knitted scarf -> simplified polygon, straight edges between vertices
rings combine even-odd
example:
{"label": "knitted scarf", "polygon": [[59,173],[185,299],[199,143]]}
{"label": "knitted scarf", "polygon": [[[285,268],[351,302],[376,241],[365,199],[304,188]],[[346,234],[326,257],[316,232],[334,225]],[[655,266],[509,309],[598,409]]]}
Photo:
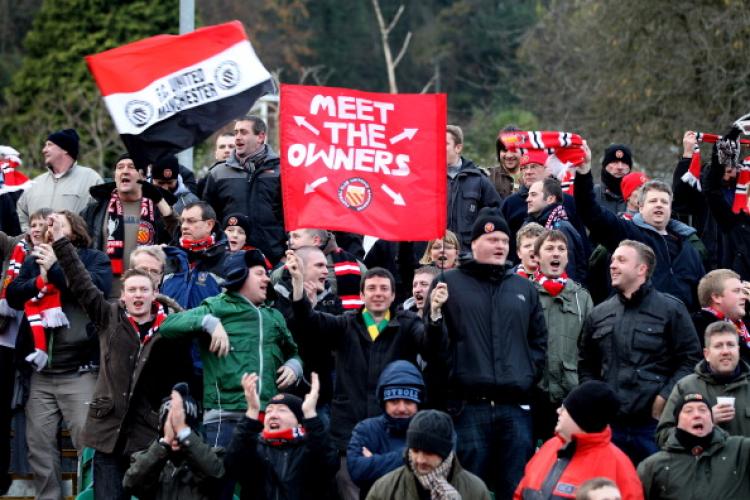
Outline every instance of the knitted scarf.
{"label": "knitted scarf", "polygon": [[447,477],[450,472],[454,457],[454,452],[452,452],[434,469],[430,472],[425,474],[420,474],[416,471],[411,450],[408,450],[408,457],[409,466],[422,487],[430,492],[431,500],[461,500],[462,497],[455,487],[449,483]]}
{"label": "knitted scarf", "polygon": [[29,244],[24,240],[20,240],[14,247],[11,253],[8,266],[2,283],[0,286],[0,316],[14,316],[17,312],[8,306],[6,295],[8,286],[17,276],[26,257],[29,250]]}
{"label": "knitted scarf", "polygon": [[550,278],[546,276],[539,271],[534,273],[534,280],[542,286],[552,297],[559,295],[565,287],[568,280],[568,275],[564,272],[559,278]]}
{"label": "knitted scarf", "polygon": [[750,216],[750,208],[748,205],[748,188],[750,184],[750,156],[747,156],[742,162],[738,170],[735,193],[732,209],[733,212],[737,214],[744,212]]}
{"label": "knitted scarf", "polygon": [[516,274],[524,278],[529,279],[533,279],[533,273],[528,273],[530,272],[526,271],[522,263],[519,263],[516,269]]}
{"label": "knitted scarf", "polygon": [[577,166],[581,165],[585,160],[585,152],[583,148],[583,140],[580,135],[565,132],[553,131],[515,131],[513,132],[501,132],[499,138],[508,150],[524,154],[530,151],[544,151],[551,155],[545,164],[553,175],[561,181],[563,192],[573,195],[573,183]]}
{"label": "knitted scarf", "polygon": [[[701,161],[700,144],[705,142],[706,143],[713,144],[717,142],[722,138],[720,135],[707,133],[698,132],[696,137],[697,141],[693,148],[693,154],[688,171],[681,177],[681,180],[699,191],[702,190],[700,182],[701,168],[702,168]],[[743,145],[750,145],[750,140],[746,139],[742,139],[738,142]]]}
{"label": "knitted scarf", "polygon": [[48,358],[48,349],[45,328],[69,327],[69,322],[61,307],[60,292],[53,284],[44,282],[40,274],[35,281],[38,292],[35,296],[25,303],[24,310],[31,329],[35,351],[25,358],[39,370],[43,368]]}
{"label": "knitted scarf", "polygon": [[[122,275],[124,268],[123,260],[124,252],[124,216],[123,207],[117,189],[113,189],[107,210],[108,214],[108,239],[106,245],[106,252],[111,261],[112,275]],[[155,232],[154,228],[155,214],[153,200],[143,197],[141,201],[140,212],[140,220],[137,235],[137,245],[149,245],[154,243]]]}
{"label": "knitted scarf", "polygon": [[545,229],[552,229],[558,221],[562,220],[567,221],[568,217],[564,207],[562,204],[560,204],[552,210],[549,215],[545,223]]}
{"label": "knitted scarf", "polygon": [[190,252],[201,252],[206,250],[212,247],[215,243],[215,238],[213,234],[211,234],[204,238],[197,240],[192,240],[185,238],[180,238],[179,241],[180,247]]}
{"label": "knitted scarf", "polygon": [[374,342],[381,332],[386,328],[391,316],[390,311],[386,311],[384,319],[377,323],[369,311],[365,307],[362,312],[362,315],[369,334]]}
{"label": "knitted scarf", "polygon": [[334,267],[334,274],[336,278],[337,294],[341,300],[344,310],[355,310],[361,307],[363,303],[360,297],[359,287],[361,276],[361,271],[358,262],[340,248],[338,248],[330,254]]}
{"label": "knitted scarf", "polygon": [[30,185],[30,180],[22,173],[17,171],[17,168],[21,165],[20,161],[12,157],[7,157],[0,160],[0,193],[4,192],[22,190]]}
{"label": "knitted scarf", "polygon": [[718,310],[714,308],[709,306],[702,309],[712,314],[719,320],[728,322],[734,325],[736,328],[740,337],[745,343],[747,347],[750,347],[750,333],[747,327],[742,319],[734,320],[726,318],[725,314]]}
{"label": "knitted scarf", "polygon": [[[153,335],[157,332],[160,325],[167,317],[162,304],[156,301],[152,303],[152,311],[154,318],[152,323],[147,333],[141,338],[141,342],[144,346],[152,339]],[[136,332],[140,337],[140,327],[133,317],[126,311],[124,311],[130,323]]]}
{"label": "knitted scarf", "polygon": [[304,428],[300,427],[294,427],[292,428],[275,431],[263,429],[262,434],[263,441],[272,446],[281,446],[290,442],[303,438],[305,434]]}

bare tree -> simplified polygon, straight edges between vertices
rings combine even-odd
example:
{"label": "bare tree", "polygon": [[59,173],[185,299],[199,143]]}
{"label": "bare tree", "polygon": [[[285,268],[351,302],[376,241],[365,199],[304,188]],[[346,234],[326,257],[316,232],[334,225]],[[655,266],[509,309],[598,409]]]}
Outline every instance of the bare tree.
{"label": "bare tree", "polygon": [[404,11],[404,4],[400,5],[396,13],[388,25],[386,26],[379,4],[379,0],[372,0],[373,7],[379,27],[386,65],[390,93],[397,93],[398,91],[396,80],[395,71],[405,54],[410,42],[412,35],[411,31],[408,32],[403,41],[400,50],[394,60],[389,43],[389,35],[398,22]]}

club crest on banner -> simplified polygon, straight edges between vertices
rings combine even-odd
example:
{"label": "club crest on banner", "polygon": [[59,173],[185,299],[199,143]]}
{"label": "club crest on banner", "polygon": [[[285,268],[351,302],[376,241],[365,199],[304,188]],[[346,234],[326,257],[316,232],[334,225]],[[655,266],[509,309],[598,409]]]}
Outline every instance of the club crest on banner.
{"label": "club crest on banner", "polygon": [[138,127],[142,127],[150,121],[153,115],[153,107],[147,102],[140,100],[134,100],[127,103],[125,112],[127,117],[134,126]]}
{"label": "club crest on banner", "polygon": [[372,200],[372,190],[370,186],[364,179],[358,177],[349,179],[342,183],[338,190],[338,197],[341,203],[346,207],[356,211],[363,211],[369,206]]}
{"label": "club crest on banner", "polygon": [[237,85],[240,79],[240,75],[239,66],[233,61],[226,61],[218,65],[215,71],[215,81],[219,87],[225,90],[231,89]]}

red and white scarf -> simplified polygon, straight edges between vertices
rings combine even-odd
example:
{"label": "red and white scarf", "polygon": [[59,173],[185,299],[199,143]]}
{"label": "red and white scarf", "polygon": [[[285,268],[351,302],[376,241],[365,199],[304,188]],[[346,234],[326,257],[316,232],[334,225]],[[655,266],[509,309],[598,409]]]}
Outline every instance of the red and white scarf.
{"label": "red and white scarf", "polygon": [[499,137],[508,151],[519,152],[523,155],[531,151],[544,151],[549,155],[545,166],[561,181],[563,192],[573,195],[573,182],[575,177],[576,167],[584,163],[585,159],[584,141],[580,135],[566,132],[554,131],[515,131],[511,132],[500,132]]}
{"label": "red and white scarf", "polygon": [[[117,189],[113,189],[108,208],[108,237],[106,245],[106,252],[110,259],[113,275],[120,276],[124,270],[124,240],[125,236],[123,207]],[[155,213],[153,200],[143,196],[140,207],[140,220],[136,239],[137,245],[152,245],[155,240]]]}
{"label": "red and white scarf", "polygon": [[[162,304],[159,302],[154,301],[152,305],[152,311],[154,318],[152,323],[146,335],[141,338],[141,343],[145,346],[157,332],[160,325],[166,318],[166,314]],[[140,328],[138,324],[132,316],[126,310],[125,313],[129,321],[136,333],[140,336]]]}
{"label": "red and white scarf", "polygon": [[553,296],[556,296],[560,294],[564,288],[568,280],[568,275],[564,271],[561,276],[557,278],[550,278],[538,271],[534,273],[534,280],[538,283],[548,292]]}
{"label": "red and white scarf", "polygon": [[567,221],[568,217],[567,213],[562,204],[560,204],[552,210],[549,215],[545,224],[545,229],[553,229],[556,223],[562,220]]}
{"label": "red and white scarf", "polygon": [[[702,190],[700,182],[701,170],[702,167],[701,162],[700,144],[706,142],[704,143],[714,144],[722,138],[720,135],[707,133],[697,132],[696,135],[696,143],[693,148],[693,153],[688,171],[681,177],[681,180],[699,191]],[[739,144],[746,145],[750,145],[750,140],[746,139],[741,139]]]}
{"label": "red and white scarf", "polygon": [[725,314],[718,310],[714,308],[709,306],[702,309],[712,314],[719,320],[728,322],[734,325],[736,328],[740,337],[745,343],[747,347],[750,347],[750,333],[747,327],[742,319],[734,320],[726,318]]}
{"label": "red and white scarf", "polygon": [[40,275],[36,278],[35,282],[38,292],[35,296],[25,303],[24,308],[25,313],[30,325],[35,350],[47,353],[47,341],[45,333],[45,328],[52,328],[65,327],[69,326],[69,322],[61,306],[60,291],[52,283],[45,283]]}
{"label": "red and white scarf", "polygon": [[197,240],[192,240],[185,238],[180,238],[179,241],[180,247],[187,251],[194,252],[199,252],[204,251],[212,247],[215,243],[215,238],[213,234],[212,234],[204,238]]}
{"label": "red and white scarf", "polygon": [[7,292],[7,288],[10,284],[18,275],[29,250],[29,244],[24,240],[20,240],[14,247],[11,253],[8,266],[2,283],[0,287],[0,316],[14,316],[17,312],[8,305],[6,296]]}
{"label": "red and white scarf", "polygon": [[29,186],[31,182],[27,176],[16,169],[22,165],[18,159],[11,157],[7,157],[0,160],[0,193],[21,190],[25,189]]}
{"label": "red and white scarf", "polygon": [[262,435],[263,438],[266,443],[272,446],[281,446],[287,443],[303,438],[305,434],[305,431],[303,427],[293,427],[291,428],[277,431],[267,430],[263,430]]}
{"label": "red and white scarf", "polygon": [[517,266],[515,274],[527,279],[533,279],[533,273],[530,273],[526,271],[523,265],[523,263],[521,263]]}
{"label": "red and white scarf", "polygon": [[732,209],[733,212],[737,214],[743,212],[750,215],[750,207],[748,207],[748,189],[750,185],[750,156],[747,156],[742,162],[738,169],[736,183],[735,194]]}

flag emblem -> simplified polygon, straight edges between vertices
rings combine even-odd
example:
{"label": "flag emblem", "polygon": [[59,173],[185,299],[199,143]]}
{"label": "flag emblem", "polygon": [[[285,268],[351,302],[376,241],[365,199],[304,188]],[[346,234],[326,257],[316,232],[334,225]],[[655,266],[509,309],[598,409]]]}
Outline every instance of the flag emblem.
{"label": "flag emblem", "polygon": [[227,90],[236,86],[240,79],[240,75],[239,66],[233,61],[225,61],[218,66],[215,72],[215,80],[220,88]]}
{"label": "flag emblem", "polygon": [[151,119],[153,115],[153,107],[147,102],[140,100],[134,100],[127,103],[125,111],[127,117],[134,126],[139,127],[146,125]]}
{"label": "flag emblem", "polygon": [[346,207],[356,211],[362,211],[368,207],[372,200],[372,190],[369,184],[363,178],[351,178],[343,182],[339,188],[338,195],[340,202]]}

